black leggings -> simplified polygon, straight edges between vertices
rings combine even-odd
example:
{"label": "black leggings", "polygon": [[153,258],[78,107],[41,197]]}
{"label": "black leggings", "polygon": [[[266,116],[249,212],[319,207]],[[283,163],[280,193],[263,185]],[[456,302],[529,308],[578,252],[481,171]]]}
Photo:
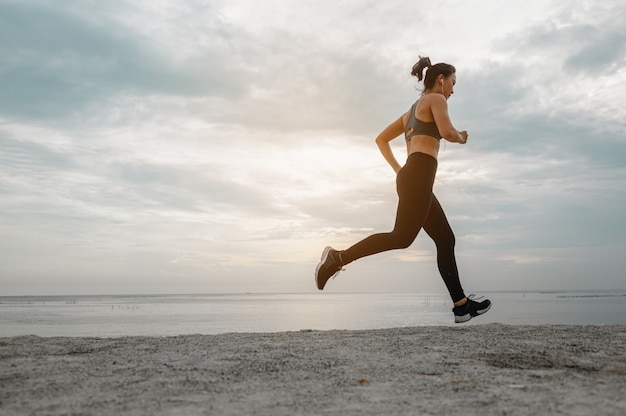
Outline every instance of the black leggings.
{"label": "black leggings", "polygon": [[388,233],[379,233],[367,237],[341,253],[341,261],[346,264],[363,257],[389,250],[407,248],[412,244],[422,227],[436,244],[438,268],[453,301],[457,302],[465,297],[460,281],[454,253],[455,237],[439,202],[432,192],[437,166],[437,160],[429,155],[417,152],[410,154],[405,165],[398,173],[396,181],[399,199],[394,229]]}

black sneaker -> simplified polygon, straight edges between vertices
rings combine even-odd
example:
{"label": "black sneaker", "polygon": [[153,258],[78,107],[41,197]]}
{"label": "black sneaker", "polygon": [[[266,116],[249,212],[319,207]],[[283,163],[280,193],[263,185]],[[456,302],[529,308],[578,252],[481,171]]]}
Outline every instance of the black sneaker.
{"label": "black sneaker", "polygon": [[454,314],[455,319],[455,323],[461,323],[469,321],[472,318],[485,313],[489,310],[491,306],[491,302],[487,299],[481,302],[473,301],[474,295],[469,295],[467,301],[464,305],[454,307],[452,310]]}
{"label": "black sneaker", "polygon": [[338,275],[342,268],[341,262],[339,258],[339,252],[331,247],[327,246],[324,250],[322,254],[320,263],[317,265],[315,273],[316,284],[318,289],[322,290],[329,279]]}

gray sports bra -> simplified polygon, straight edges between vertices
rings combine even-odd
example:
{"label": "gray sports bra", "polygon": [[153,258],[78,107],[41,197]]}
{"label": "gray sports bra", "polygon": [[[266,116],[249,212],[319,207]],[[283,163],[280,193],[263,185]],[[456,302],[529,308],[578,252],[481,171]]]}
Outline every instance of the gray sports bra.
{"label": "gray sports bra", "polygon": [[418,100],[411,108],[410,115],[405,127],[405,137],[406,141],[410,141],[411,138],[416,135],[426,135],[441,140],[442,137],[439,131],[435,122],[424,122],[420,120],[415,117],[415,111]]}

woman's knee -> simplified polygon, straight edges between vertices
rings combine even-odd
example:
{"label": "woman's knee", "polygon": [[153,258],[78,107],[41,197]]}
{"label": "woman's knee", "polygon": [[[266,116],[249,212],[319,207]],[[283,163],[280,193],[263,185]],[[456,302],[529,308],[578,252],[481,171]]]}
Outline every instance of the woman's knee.
{"label": "woman's knee", "polygon": [[394,241],[396,244],[396,248],[401,249],[405,249],[409,247],[413,243],[416,238],[418,233],[410,232],[412,233],[406,232],[395,232],[391,233],[394,235]]}

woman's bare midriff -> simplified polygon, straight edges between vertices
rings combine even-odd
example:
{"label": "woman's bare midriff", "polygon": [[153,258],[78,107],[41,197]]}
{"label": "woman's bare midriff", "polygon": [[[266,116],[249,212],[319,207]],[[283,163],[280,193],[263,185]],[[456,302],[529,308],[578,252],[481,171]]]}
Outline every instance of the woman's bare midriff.
{"label": "woman's bare midriff", "polygon": [[426,135],[414,135],[407,143],[407,154],[409,155],[413,153],[419,152],[427,154],[437,159],[440,143],[436,138]]}

